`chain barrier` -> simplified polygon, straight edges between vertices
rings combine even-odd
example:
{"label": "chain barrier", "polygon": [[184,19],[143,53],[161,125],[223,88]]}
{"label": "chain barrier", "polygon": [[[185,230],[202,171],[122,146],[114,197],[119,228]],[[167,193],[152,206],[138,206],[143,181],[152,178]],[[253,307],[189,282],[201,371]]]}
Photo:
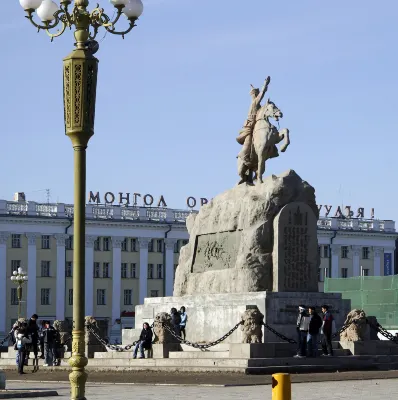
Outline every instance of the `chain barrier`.
{"label": "chain barrier", "polygon": [[235,325],[230,331],[217,340],[213,342],[204,344],[194,343],[184,339],[176,334],[175,332],[166,325],[162,326],[175,338],[181,343],[185,344],[194,348],[202,349],[203,350],[214,346],[220,343],[230,336],[234,332],[238,329],[239,326],[243,324],[243,321],[241,321]]}
{"label": "chain barrier", "polygon": [[281,339],[284,341],[286,341],[291,344],[297,344],[297,341],[293,339],[291,339],[282,334],[278,332],[267,324],[265,323],[264,322],[264,327]]}
{"label": "chain barrier", "polygon": [[375,324],[366,319],[366,323],[370,326],[370,328],[376,331],[393,343],[398,344],[398,336],[395,336],[389,332],[379,324]]}
{"label": "chain barrier", "polygon": [[12,333],[11,331],[1,342],[0,340],[0,346],[1,346],[11,337]]}

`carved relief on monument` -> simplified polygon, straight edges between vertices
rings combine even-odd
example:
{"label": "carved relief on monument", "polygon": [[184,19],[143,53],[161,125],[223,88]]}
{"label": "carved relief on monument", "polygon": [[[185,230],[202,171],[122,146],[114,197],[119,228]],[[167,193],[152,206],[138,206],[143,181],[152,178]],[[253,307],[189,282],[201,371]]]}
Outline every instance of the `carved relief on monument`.
{"label": "carved relief on monument", "polygon": [[231,268],[235,267],[241,236],[241,231],[235,231],[233,232],[222,232],[211,234],[198,235],[196,239],[193,262],[192,268],[192,272],[204,272],[210,270],[218,270]]}
{"label": "carved relief on monument", "polygon": [[315,215],[309,206],[303,203],[290,203],[284,207],[274,220],[274,241],[273,262],[274,274],[273,291],[318,291],[317,276],[317,271],[319,264],[317,233],[317,224]]}

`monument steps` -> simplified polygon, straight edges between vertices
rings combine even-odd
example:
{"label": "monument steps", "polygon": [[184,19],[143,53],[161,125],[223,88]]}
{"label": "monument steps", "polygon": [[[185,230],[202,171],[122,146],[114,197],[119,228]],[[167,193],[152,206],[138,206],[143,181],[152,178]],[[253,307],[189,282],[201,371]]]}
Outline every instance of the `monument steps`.
{"label": "monument steps", "polygon": [[169,358],[172,359],[193,359],[204,358],[208,359],[217,358],[227,358],[231,357],[229,351],[200,352],[196,351],[182,351],[180,352],[170,352],[169,354]]}

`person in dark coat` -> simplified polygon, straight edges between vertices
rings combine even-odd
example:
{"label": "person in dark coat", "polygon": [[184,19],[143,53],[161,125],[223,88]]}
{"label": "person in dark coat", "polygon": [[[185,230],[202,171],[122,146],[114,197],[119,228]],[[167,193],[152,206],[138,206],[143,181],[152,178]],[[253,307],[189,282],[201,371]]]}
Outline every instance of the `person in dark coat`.
{"label": "person in dark coat", "polygon": [[51,326],[49,321],[45,321],[45,327],[43,331],[44,346],[45,356],[45,362],[44,366],[53,366],[56,361],[56,354],[55,350],[56,342],[56,330]]}
{"label": "person in dark coat", "polygon": [[24,368],[27,351],[26,352],[27,345],[31,343],[31,339],[28,334],[28,331],[26,327],[21,327],[23,328],[18,329],[16,336],[16,342],[15,346],[18,353],[18,373],[20,374],[24,374],[23,368]]}
{"label": "person in dark coat", "polygon": [[179,312],[178,312],[176,308],[172,308],[170,312],[171,317],[171,321],[174,329],[174,332],[177,336],[181,336],[180,326],[181,320],[181,316]]}
{"label": "person in dark coat", "polygon": [[38,314],[33,314],[29,321],[28,322],[28,326],[27,330],[29,335],[32,340],[32,342],[28,347],[27,359],[28,358],[29,358],[30,351],[34,353],[34,355],[35,361],[38,357],[38,349],[39,333],[39,329],[37,325]]}
{"label": "person in dark coat", "polygon": [[326,304],[322,306],[323,318],[322,332],[323,334],[322,343],[322,347],[323,355],[326,356],[333,356],[332,338],[334,321],[333,315],[330,313],[329,308]]}
{"label": "person in dark coat", "polygon": [[140,357],[138,358],[145,358],[144,349],[150,349],[152,345],[152,340],[153,334],[151,329],[148,323],[145,322],[143,325],[143,328],[141,332],[139,340],[136,344],[134,349],[133,358],[136,360],[137,356],[138,348],[140,351]]}
{"label": "person in dark coat", "polygon": [[309,307],[309,314],[310,318],[307,337],[307,357],[317,357],[318,345],[318,339],[320,330],[322,326],[322,319],[317,313],[315,307]]}

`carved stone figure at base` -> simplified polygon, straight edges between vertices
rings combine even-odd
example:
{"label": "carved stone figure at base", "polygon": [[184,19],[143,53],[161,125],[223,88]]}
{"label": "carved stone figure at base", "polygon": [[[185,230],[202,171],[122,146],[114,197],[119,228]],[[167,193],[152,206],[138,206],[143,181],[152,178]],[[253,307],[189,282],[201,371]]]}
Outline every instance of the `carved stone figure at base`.
{"label": "carved stone figure at base", "polygon": [[172,322],[171,315],[165,312],[163,312],[156,315],[154,322],[154,326],[153,330],[155,335],[157,339],[156,343],[159,344],[178,343],[179,341],[169,332],[174,330]]}
{"label": "carved stone figure at base", "polygon": [[61,346],[67,346],[67,350],[70,351],[71,347],[71,337],[72,337],[67,321],[57,320],[55,320],[53,324],[54,328],[59,331],[60,337],[60,342]]}
{"label": "carved stone figure at base", "polygon": [[95,337],[87,328],[87,326],[91,326],[90,327],[95,333],[99,334],[99,329],[98,324],[95,318],[91,316],[86,316],[85,319],[85,341],[86,345],[93,344],[98,344],[98,340]]}
{"label": "carved stone figure at base", "polygon": [[367,329],[368,329],[365,312],[363,310],[355,309],[348,314],[346,319],[345,324],[351,324],[345,331],[341,333],[340,338],[341,341],[353,341],[351,342],[360,341],[364,341],[366,338]]}
{"label": "carved stone figure at base", "polygon": [[241,329],[243,333],[242,343],[262,343],[262,339],[263,335],[262,331],[262,327],[264,323],[264,315],[257,309],[250,309],[245,311],[242,315],[243,324],[241,325]]}

